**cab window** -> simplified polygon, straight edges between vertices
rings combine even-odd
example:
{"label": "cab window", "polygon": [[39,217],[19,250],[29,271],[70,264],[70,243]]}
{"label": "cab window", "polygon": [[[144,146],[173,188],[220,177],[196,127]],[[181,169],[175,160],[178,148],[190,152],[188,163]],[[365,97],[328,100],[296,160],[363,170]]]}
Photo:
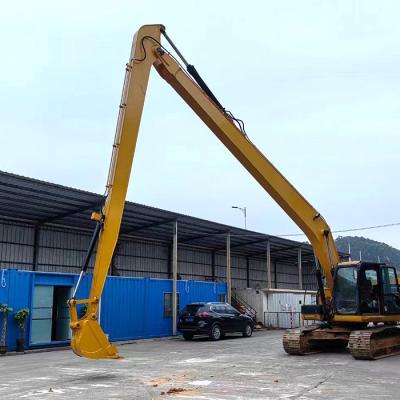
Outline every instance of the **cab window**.
{"label": "cab window", "polygon": [[395,268],[391,267],[384,267],[381,269],[382,283],[383,292],[384,300],[384,312],[387,314],[395,314],[400,313],[400,303],[399,288],[397,282],[397,276]]}
{"label": "cab window", "polygon": [[376,267],[368,267],[365,269],[361,267],[359,274],[359,282],[360,304],[360,312],[364,314],[375,314],[379,313],[379,296],[378,273]]}
{"label": "cab window", "polygon": [[344,268],[340,268],[337,270],[335,286],[335,303],[336,309],[338,314],[355,314],[357,311],[357,295],[358,297],[357,288],[357,272],[356,268],[350,267],[346,267]]}

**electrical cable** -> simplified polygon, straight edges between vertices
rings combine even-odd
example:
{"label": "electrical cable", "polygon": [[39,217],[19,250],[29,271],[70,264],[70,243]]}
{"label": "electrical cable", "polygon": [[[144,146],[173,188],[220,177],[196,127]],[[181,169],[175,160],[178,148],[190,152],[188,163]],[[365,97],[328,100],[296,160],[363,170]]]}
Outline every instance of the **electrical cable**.
{"label": "electrical cable", "polygon": [[6,271],[5,269],[2,269],[1,280],[1,287],[4,288],[7,286],[6,281],[5,275]]}
{"label": "electrical cable", "polygon": [[[363,227],[351,228],[340,230],[335,230],[331,232],[333,233],[341,233],[366,230],[378,229],[383,228],[396,226],[400,226],[400,222],[396,222],[396,223],[385,224],[372,226]],[[303,236],[307,236],[303,233],[299,233],[295,234],[276,235],[274,236],[281,237],[286,237]]]}

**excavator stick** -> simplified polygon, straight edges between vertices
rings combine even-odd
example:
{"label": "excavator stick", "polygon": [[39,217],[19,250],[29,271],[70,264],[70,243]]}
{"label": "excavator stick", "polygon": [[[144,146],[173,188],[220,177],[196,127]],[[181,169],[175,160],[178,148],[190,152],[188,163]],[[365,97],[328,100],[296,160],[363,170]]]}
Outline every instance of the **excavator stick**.
{"label": "excavator stick", "polygon": [[[71,321],[70,326],[72,333],[71,346],[76,355],[93,359],[115,359],[120,358],[116,347],[111,345],[107,337],[98,323],[99,304],[118,237],[124,208],[126,195],[133,159],[150,71],[154,61],[157,57],[154,48],[159,47],[161,31],[165,28],[161,25],[148,25],[140,28],[134,37],[130,59],[127,65],[112,155],[107,183],[107,192],[106,199],[101,211],[92,213],[92,217],[97,223],[81,272],[72,297],[68,303],[70,310]],[[82,300],[76,300],[79,286],[87,269],[97,241],[98,242],[90,293],[88,299]],[[78,318],[76,304],[87,304],[87,312],[82,318]]]}

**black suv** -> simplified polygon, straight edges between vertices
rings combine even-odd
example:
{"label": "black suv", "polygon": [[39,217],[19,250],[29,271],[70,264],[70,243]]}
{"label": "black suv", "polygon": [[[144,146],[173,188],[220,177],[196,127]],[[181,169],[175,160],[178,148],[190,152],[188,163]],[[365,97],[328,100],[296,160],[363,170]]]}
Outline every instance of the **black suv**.
{"label": "black suv", "polygon": [[180,312],[179,316],[178,329],[186,340],[191,340],[194,335],[209,335],[211,339],[218,340],[227,333],[236,332],[242,333],[243,337],[249,337],[253,334],[254,322],[249,316],[242,314],[234,308],[229,303],[213,302],[207,303],[197,303],[189,304]]}

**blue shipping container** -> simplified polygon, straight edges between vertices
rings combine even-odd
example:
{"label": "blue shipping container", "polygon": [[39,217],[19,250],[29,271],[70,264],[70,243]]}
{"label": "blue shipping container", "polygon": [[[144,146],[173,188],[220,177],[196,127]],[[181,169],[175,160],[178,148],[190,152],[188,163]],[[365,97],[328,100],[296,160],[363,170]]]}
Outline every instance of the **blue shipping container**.
{"label": "blue shipping container", "polygon": [[[72,274],[49,273],[13,270],[0,270],[0,304],[6,303],[15,310],[8,316],[7,347],[8,351],[14,350],[19,333],[14,316],[15,312],[22,308],[29,308],[30,314],[26,329],[26,338],[27,348],[63,345],[69,343],[68,312],[65,301],[69,296],[78,279],[78,275]],[[108,277],[106,283],[101,302],[100,323],[103,329],[112,341],[168,336],[172,334],[171,300],[172,288],[172,280],[143,278],[119,277]],[[178,302],[180,311],[187,303],[202,301],[218,301],[224,298],[226,294],[226,283],[217,282],[177,281]],[[90,285],[91,276],[89,275],[83,280],[77,298],[87,298]]]}

